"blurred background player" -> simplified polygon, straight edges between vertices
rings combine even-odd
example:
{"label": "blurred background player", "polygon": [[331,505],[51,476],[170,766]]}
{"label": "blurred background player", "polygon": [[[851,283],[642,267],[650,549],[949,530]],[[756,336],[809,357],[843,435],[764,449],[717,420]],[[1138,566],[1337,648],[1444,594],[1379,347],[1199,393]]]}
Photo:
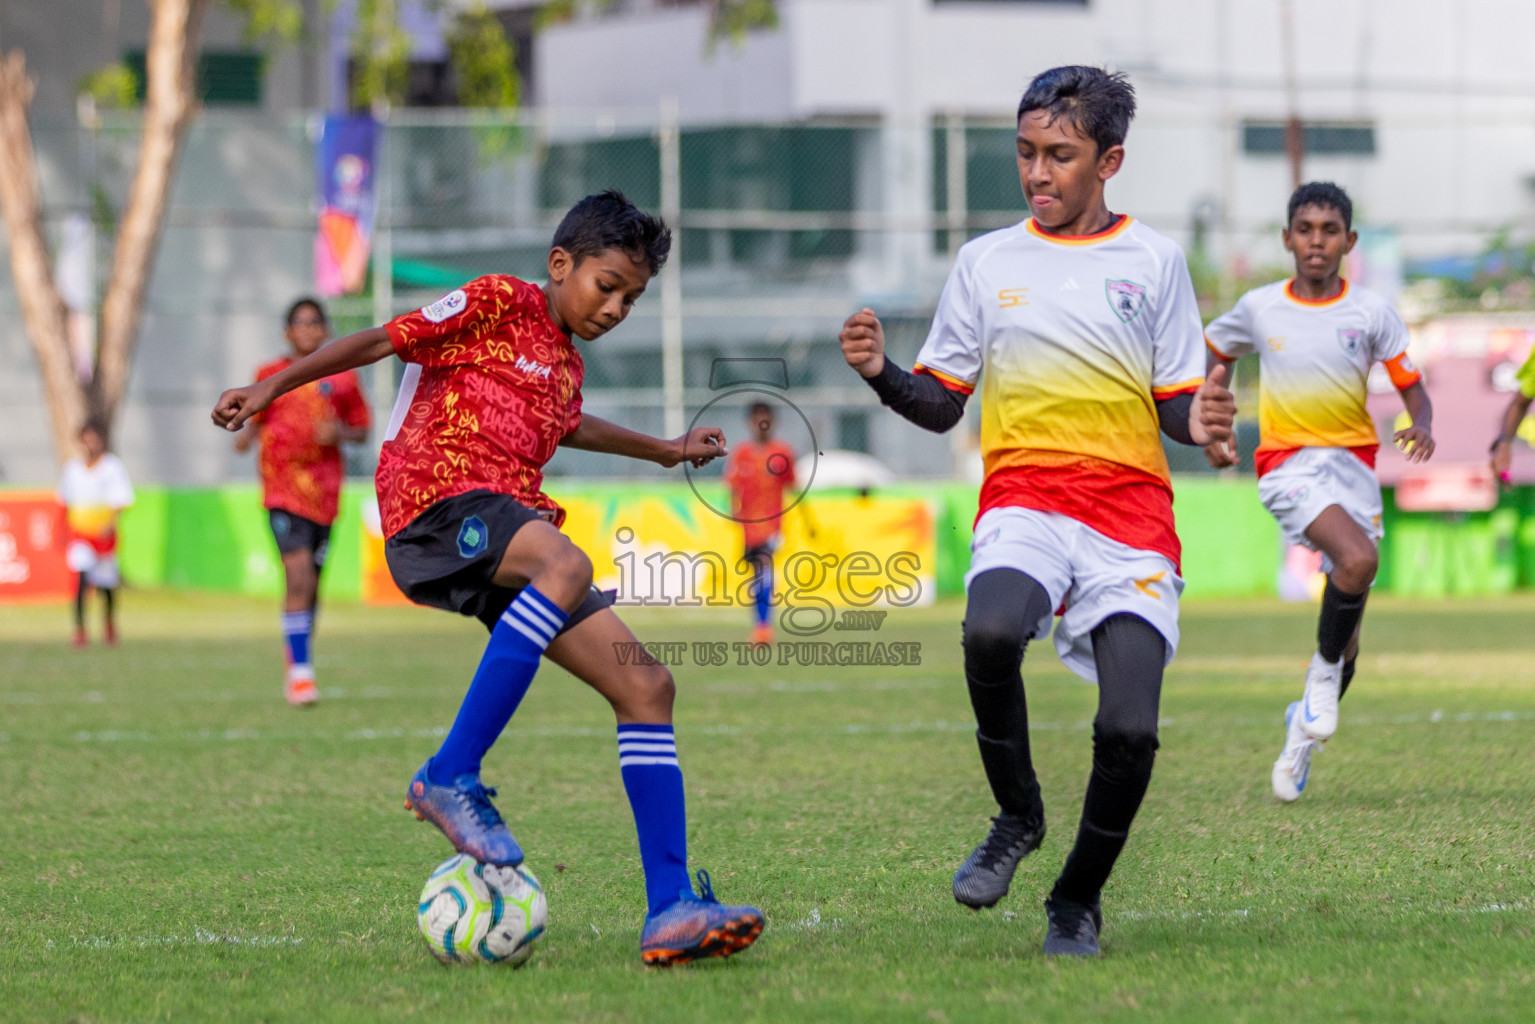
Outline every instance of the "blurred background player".
{"label": "blurred background player", "polygon": [[1508,484],[1512,458],[1512,445],[1518,434],[1519,428],[1535,398],[1535,348],[1530,354],[1517,373],[1518,388],[1505,410],[1501,419],[1499,431],[1490,449],[1490,467],[1502,483]]}
{"label": "blurred background player", "polygon": [[[1261,501],[1279,523],[1287,542],[1322,552],[1326,580],[1318,626],[1318,646],[1307,672],[1303,696],[1285,710],[1286,739],[1270,775],[1275,796],[1287,802],[1297,799],[1306,785],[1312,755],[1337,729],[1339,700],[1353,678],[1363,609],[1377,570],[1383,508],[1381,490],[1374,468],[1379,439],[1366,408],[1368,374],[1375,361],[1384,363],[1412,420],[1412,426],[1396,432],[1393,440],[1411,462],[1423,462],[1433,454],[1432,407],[1420,375],[1407,355],[1409,336],[1401,319],[1384,299],[1341,278],[1341,263],[1358,238],[1351,226],[1352,204],[1346,193],[1335,184],[1314,182],[1300,186],[1290,198],[1283,242],[1295,261],[1295,277],[1251,290],[1206,329],[1210,366],[1228,365],[1243,354],[1257,351],[1260,365],[1260,443],[1254,455]],[[1235,466],[1239,458],[1234,443],[1219,442],[1206,447],[1207,460],[1215,467]]]}
{"label": "blurred background player", "polygon": [[886,359],[881,322],[867,309],[849,318],[840,335],[844,356],[892,409],[921,427],[944,432],[960,422],[968,394],[982,385],[981,440],[985,469],[972,545],[963,633],[964,662],[983,766],[1002,813],[953,878],[955,900],[978,910],[1005,897],[1019,862],[1041,845],[1045,835],[1044,805],[1031,758],[1021,663],[1028,641],[1048,633],[1055,609],[1064,609],[1054,637],[1065,665],[1099,686],[1092,767],[1076,841],[1047,900],[1046,955],[1097,956],[1102,919],[1100,897],[1149,784],[1154,761],[1162,674],[1177,648],[1180,544],[1174,529],[1169,472],[1158,431],[1184,444],[1205,444],[1229,438],[1235,406],[1217,371],[1205,380],[1198,307],[1185,259],[1175,243],[1105,205],[1104,183],[1120,169],[1136,99],[1127,78],[1092,67],[1061,67],[1033,79],[1018,106],[1017,168],[1033,218],[964,244],[940,298],[932,326],[911,374]]}
{"label": "blurred background player", "polygon": [[742,526],[744,546],[743,559],[752,569],[755,623],[751,643],[771,643],[774,637],[771,616],[774,582],[774,554],[781,544],[781,520],[784,508],[784,492],[795,484],[793,449],[783,441],[772,436],[775,418],[773,407],[761,401],[750,406],[747,419],[753,433],[752,439],[734,444],[727,461],[723,478],[730,490],[732,517]]}
{"label": "blurred background player", "polygon": [[[250,421],[234,441],[237,450],[243,452],[260,439],[259,469],[270,526],[282,560],[286,580],[282,620],[286,667],[284,692],[289,704],[300,707],[314,704],[320,698],[312,664],[312,640],[320,581],[332,525],[337,515],[344,468],[341,443],[366,441],[371,415],[355,373],[348,369],[284,393]],[[327,316],[317,299],[302,298],[292,303],[285,317],[285,335],[292,353],[262,366],[256,375],[259,382],[274,376],[320,348],[329,337]]]}
{"label": "blurred background player", "polygon": [[121,579],[116,555],[118,519],[122,511],[134,503],[134,493],[125,467],[119,458],[109,451],[105,424],[95,419],[87,421],[79,433],[83,455],[65,463],[56,496],[64,509],[67,531],[66,563],[77,576],[74,646],[83,648],[89,642],[84,618],[88,590],[93,587],[101,594],[104,616],[104,640],[111,646],[118,640],[115,619],[115,594]]}
{"label": "blurred background player", "polygon": [[644,963],[662,965],[736,953],[754,943],[765,922],[755,907],[721,905],[701,871],[702,893],[695,893],[688,876],[684,787],[671,724],[675,686],[668,668],[654,660],[621,657],[639,645],[611,608],[613,597],[592,587],[592,561],[559,530],[565,512],[541,490],[544,468],[558,446],[621,455],[673,467],[686,460],[700,467],[725,452],[721,430],[701,427],[670,441],[644,435],[582,412],[583,359],[573,340],[594,341],[622,322],[667,259],[671,231],[614,191],[585,197],[568,212],[556,230],[543,287],[506,275],[485,275],[420,310],[340,339],[255,385],[224,392],[213,413],[216,424],[233,430],[295,387],[398,354],[408,364],[386,433],[376,477],[387,563],[399,588],[414,601],[480,619],[492,634],[457,716],[440,749],[420,767],[408,785],[406,806],[441,830],[458,851],[486,864],[517,865],[524,857],[481,780],[481,762],[515,713],[544,655],[603,694],[615,712],[620,770],[636,823],[649,908],[640,943]]}

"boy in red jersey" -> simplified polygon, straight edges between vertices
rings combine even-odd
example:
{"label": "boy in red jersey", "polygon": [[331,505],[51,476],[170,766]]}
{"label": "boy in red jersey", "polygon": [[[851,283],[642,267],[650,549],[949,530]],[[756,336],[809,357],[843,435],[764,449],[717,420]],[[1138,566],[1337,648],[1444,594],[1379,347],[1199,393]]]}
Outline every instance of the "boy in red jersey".
{"label": "boy in red jersey", "polygon": [[661,965],[735,953],[754,942],[764,924],[760,910],[715,901],[705,872],[697,895],[688,878],[683,783],[671,726],[675,685],[664,665],[618,658],[635,637],[610,608],[613,598],[593,588],[591,560],[558,530],[565,512],[541,490],[542,470],[559,446],[623,455],[673,467],[686,460],[699,467],[725,452],[721,430],[701,427],[671,441],[643,435],[581,412],[583,362],[573,339],[596,340],[624,320],[666,259],[672,238],[666,226],[612,191],[583,198],[556,228],[543,287],[505,275],[483,276],[420,310],[338,340],[270,379],[223,393],[213,413],[216,424],[234,430],[280,395],[304,383],[397,354],[409,364],[386,433],[376,479],[390,572],[406,595],[421,603],[477,617],[491,629],[491,638],[457,717],[440,749],[418,770],[408,787],[407,806],[441,829],[459,852],[493,865],[519,864],[524,857],[480,780],[481,760],[511,719],[544,655],[593,687],[611,703],[617,719],[620,771],[634,812],[649,905],[641,942],[643,962]]}
{"label": "boy in red jersey", "polygon": [[750,406],[748,418],[755,434],[755,440],[736,444],[728,457],[724,478],[730,490],[732,516],[742,526],[744,543],[743,559],[753,570],[756,623],[751,638],[751,643],[771,643],[774,635],[770,621],[773,590],[773,556],[781,541],[781,520],[784,509],[784,491],[795,484],[793,448],[773,437],[774,415],[772,407],[763,401]]}
{"label": "boy in red jersey", "polygon": [[1170,479],[1159,432],[1187,445],[1228,439],[1235,408],[1219,368],[1204,380],[1200,320],[1187,264],[1175,243],[1106,205],[1104,185],[1120,168],[1135,100],[1125,76],[1086,66],[1046,70],[1031,82],[1018,107],[1017,166],[1032,218],[963,245],[912,373],[885,358],[883,328],[871,309],[850,316],[840,336],[844,358],[894,411],[927,430],[947,431],[961,420],[968,395],[981,385],[981,441],[986,471],[972,545],[963,634],[964,663],[983,767],[1002,813],[953,878],[954,898],[977,910],[1005,897],[1019,862],[1041,845],[1045,834],[1044,805],[1031,757],[1021,663],[1028,640],[1047,634],[1056,608],[1055,646],[1068,667],[1100,687],[1093,732],[1093,762],[1076,840],[1046,903],[1046,955],[1097,956],[1102,919],[1100,897],[1150,782],[1155,755],[1162,675],[1178,644],[1179,542],[1174,528]]}
{"label": "boy in red jersey", "polygon": [[[263,488],[263,501],[284,568],[286,584],[282,620],[286,659],[285,697],[295,707],[312,706],[319,698],[310,653],[320,576],[326,558],[329,535],[337,513],[344,468],[340,444],[366,441],[371,416],[354,371],[346,370],[287,392],[247,423],[234,442],[241,453],[260,440],[258,464]],[[315,298],[301,298],[288,307],[284,333],[293,353],[261,366],[256,381],[269,379],[318,349],[328,339],[328,323],[323,308]]]}

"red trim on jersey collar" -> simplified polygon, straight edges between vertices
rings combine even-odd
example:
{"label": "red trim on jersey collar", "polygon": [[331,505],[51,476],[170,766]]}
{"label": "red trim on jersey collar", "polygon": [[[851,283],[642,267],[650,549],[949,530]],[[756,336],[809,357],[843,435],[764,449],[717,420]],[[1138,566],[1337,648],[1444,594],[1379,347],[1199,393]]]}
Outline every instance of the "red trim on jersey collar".
{"label": "red trim on jersey collar", "polygon": [[1059,235],[1046,232],[1037,227],[1033,217],[1025,221],[1025,229],[1035,237],[1055,243],[1067,245],[1089,245],[1108,240],[1122,233],[1133,222],[1129,215],[1118,215],[1118,221],[1101,231],[1085,235]]}
{"label": "red trim on jersey collar", "polygon": [[1297,304],[1307,307],[1316,308],[1328,306],[1341,302],[1349,293],[1350,287],[1348,279],[1341,279],[1342,287],[1337,295],[1331,298],[1316,300],[1307,299],[1297,295],[1293,289],[1294,277],[1286,282],[1284,292],[1286,297]]}

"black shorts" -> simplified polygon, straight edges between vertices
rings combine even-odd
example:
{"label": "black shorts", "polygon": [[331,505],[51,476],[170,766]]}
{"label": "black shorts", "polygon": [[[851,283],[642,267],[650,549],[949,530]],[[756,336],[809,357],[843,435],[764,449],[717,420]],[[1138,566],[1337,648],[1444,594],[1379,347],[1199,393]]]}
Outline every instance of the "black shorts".
{"label": "black shorts", "polygon": [[765,543],[744,548],[743,561],[753,565],[764,565],[770,570],[772,566],[775,544],[770,541]]}
{"label": "black shorts", "polygon": [[280,552],[285,555],[304,550],[311,550],[316,568],[323,566],[326,556],[331,527],[280,509],[269,509],[269,524]]}
{"label": "black shorts", "polygon": [[[484,490],[476,490],[437,501],[385,542],[385,557],[392,576],[403,593],[413,602],[474,617],[492,629],[521,589],[497,586],[492,582],[509,543],[521,526],[545,516],[506,495]],[[616,593],[599,591],[594,587],[566,623],[561,632],[614,603]]]}

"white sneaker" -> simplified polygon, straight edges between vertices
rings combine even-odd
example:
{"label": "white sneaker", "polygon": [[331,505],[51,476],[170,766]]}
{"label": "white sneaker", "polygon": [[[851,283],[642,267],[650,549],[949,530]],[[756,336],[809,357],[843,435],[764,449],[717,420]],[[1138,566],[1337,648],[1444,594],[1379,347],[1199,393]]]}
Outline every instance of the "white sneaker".
{"label": "white sneaker", "polygon": [[1315,740],[1325,741],[1335,733],[1338,724],[1342,679],[1342,660],[1336,663],[1327,663],[1318,652],[1313,658],[1308,669],[1299,718],[1304,732]]}
{"label": "white sneaker", "polygon": [[1312,756],[1322,745],[1310,737],[1299,725],[1302,702],[1296,701],[1288,705],[1285,717],[1286,727],[1286,739],[1281,754],[1273,765],[1271,780],[1275,797],[1284,802],[1292,802],[1299,798],[1306,785]]}

